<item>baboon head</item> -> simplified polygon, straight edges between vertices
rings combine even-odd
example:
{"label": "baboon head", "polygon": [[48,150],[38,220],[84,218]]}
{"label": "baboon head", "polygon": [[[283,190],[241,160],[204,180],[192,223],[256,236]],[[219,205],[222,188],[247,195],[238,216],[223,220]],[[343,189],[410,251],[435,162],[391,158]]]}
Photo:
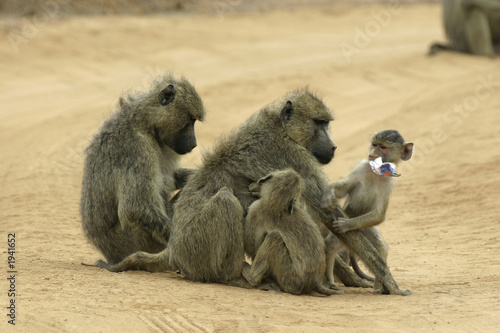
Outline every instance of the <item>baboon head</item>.
{"label": "baboon head", "polygon": [[258,182],[261,188],[261,197],[262,199],[272,203],[277,208],[286,208],[291,215],[292,211],[297,199],[299,199],[305,185],[304,181],[297,172],[292,169],[286,169],[284,170],[274,172],[260,179]]}
{"label": "baboon head", "polygon": [[196,120],[203,120],[205,112],[201,99],[191,84],[185,80],[181,80],[169,84],[157,94],[157,98],[159,118],[159,122],[154,127],[154,133],[160,145],[163,144],[169,147],[179,154],[186,154],[196,147],[197,143],[194,126]]}
{"label": "baboon head", "polygon": [[368,160],[374,160],[379,157],[381,157],[383,162],[399,163],[401,160],[406,161],[412,157],[414,143],[406,143],[404,139],[398,131],[394,130],[385,130],[375,134],[372,138],[369,153]]}
{"label": "baboon head", "polygon": [[145,92],[120,98],[120,104],[121,108],[130,112],[133,125],[152,135],[161,147],[167,146],[178,154],[185,154],[191,151],[197,144],[194,127],[195,122],[198,120],[203,121],[205,114],[205,110],[201,99],[195,89],[185,78],[177,79],[173,77],[170,73],[166,73],[155,78],[153,83],[151,89]]}
{"label": "baboon head", "polygon": [[322,164],[328,164],[334,156],[334,153],[337,147],[330,137],[329,130],[329,123],[333,120],[333,116],[330,110],[325,106],[321,100],[314,96],[306,90],[294,91],[287,94],[281,112],[281,118],[286,134],[292,141],[305,148]]}

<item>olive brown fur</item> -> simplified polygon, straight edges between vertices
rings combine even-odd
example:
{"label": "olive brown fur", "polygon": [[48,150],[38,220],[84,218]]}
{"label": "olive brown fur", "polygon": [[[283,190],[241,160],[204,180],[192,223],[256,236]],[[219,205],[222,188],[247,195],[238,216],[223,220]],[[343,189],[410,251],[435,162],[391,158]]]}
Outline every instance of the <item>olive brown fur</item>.
{"label": "olive brown fur", "polygon": [[108,263],[114,264],[136,251],[159,252],[165,249],[170,233],[173,208],[169,202],[172,191],[184,185],[192,171],[181,167],[180,156],[191,151],[197,145],[194,129],[195,120],[203,120],[205,113],[202,101],[195,89],[185,78],[176,79],[170,72],[156,77],[147,90],[132,92],[120,96],[118,109],[105,121],[86,149],[82,184],[80,209],[83,229],[87,238],[104,256]]}
{"label": "olive brown fur", "polygon": [[[117,265],[100,265],[112,271],[139,268],[148,270],[159,269],[170,270],[179,269],[184,276],[195,281],[225,283],[237,285],[242,284],[242,272],[244,260],[244,247],[243,236],[245,219],[244,215],[251,203],[256,200],[248,186],[273,171],[291,168],[301,176],[305,185],[301,196],[313,221],[330,225],[333,219],[333,214],[321,208],[321,201],[328,184],[326,176],[321,169],[322,165],[330,162],[334,155],[336,146],[331,139],[328,131],[333,115],[323,102],[306,89],[289,92],[251,117],[238,129],[220,140],[213,150],[205,155],[202,166],[191,176],[182,191],[175,206],[171,236],[167,248],[154,259],[149,257],[146,266],[143,262],[125,261]],[[391,293],[406,294],[396,284],[384,260],[360,231],[356,230],[339,236],[344,243],[364,260],[370,269],[380,278]]]}

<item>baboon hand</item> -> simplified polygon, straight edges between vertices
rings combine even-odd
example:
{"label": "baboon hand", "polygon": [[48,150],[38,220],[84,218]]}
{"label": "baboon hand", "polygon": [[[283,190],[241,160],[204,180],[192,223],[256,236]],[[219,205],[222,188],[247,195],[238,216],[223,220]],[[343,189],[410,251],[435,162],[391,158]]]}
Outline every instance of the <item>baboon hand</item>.
{"label": "baboon hand", "polygon": [[333,230],[338,233],[344,233],[351,230],[352,229],[350,225],[350,219],[342,218],[337,218],[339,219],[332,222],[333,228]]}
{"label": "baboon hand", "polygon": [[333,189],[328,189],[325,193],[322,200],[321,207],[327,211],[332,213],[335,209],[339,207],[338,201],[335,195],[335,193]]}
{"label": "baboon hand", "polygon": [[249,189],[252,195],[253,196],[257,198],[260,198],[261,183],[260,185],[258,182],[254,182],[249,185]]}

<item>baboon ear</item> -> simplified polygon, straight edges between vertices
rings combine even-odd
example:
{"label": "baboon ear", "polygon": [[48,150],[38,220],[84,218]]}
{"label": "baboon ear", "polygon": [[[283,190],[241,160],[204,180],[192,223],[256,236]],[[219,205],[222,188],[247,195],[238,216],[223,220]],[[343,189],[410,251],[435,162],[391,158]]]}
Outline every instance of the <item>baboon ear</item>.
{"label": "baboon ear", "polygon": [[401,158],[404,162],[405,161],[409,160],[412,156],[413,152],[413,148],[414,144],[410,142],[411,143],[405,143],[403,146],[403,152]]}
{"label": "baboon ear", "polygon": [[292,214],[293,212],[294,205],[297,199],[295,198],[294,198],[290,201],[288,209],[289,214]]}
{"label": "baboon ear", "polygon": [[257,184],[258,182],[258,184],[262,184],[273,177],[273,176],[274,175],[271,174],[267,175],[258,180]]}
{"label": "baboon ear", "polygon": [[287,101],[284,107],[281,112],[281,119],[284,123],[288,123],[290,120],[292,116],[293,112],[293,105],[291,101]]}
{"label": "baboon ear", "polygon": [[163,90],[159,93],[158,98],[159,101],[161,105],[165,106],[173,102],[175,97],[176,91],[174,84],[170,84]]}

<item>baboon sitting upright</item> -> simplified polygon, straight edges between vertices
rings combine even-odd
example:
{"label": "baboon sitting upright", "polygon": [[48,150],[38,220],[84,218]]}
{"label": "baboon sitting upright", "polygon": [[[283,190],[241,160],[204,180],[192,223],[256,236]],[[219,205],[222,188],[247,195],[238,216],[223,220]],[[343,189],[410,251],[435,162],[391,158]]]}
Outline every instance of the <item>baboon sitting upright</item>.
{"label": "baboon sitting upright", "polygon": [[[345,198],[343,210],[348,217],[341,217],[332,223],[334,231],[341,234],[353,230],[361,230],[372,243],[386,261],[388,253],[387,246],[381,235],[377,225],[384,221],[394,183],[394,177],[401,176],[392,168],[400,162],[409,160],[412,156],[414,143],[406,142],[399,132],[395,130],[385,130],[375,134],[371,139],[368,159],[361,160],[346,178],[330,184],[324,196],[322,206],[329,210],[337,209],[338,199]],[[335,254],[342,248],[333,234],[329,234],[325,241],[327,248],[327,274],[331,284],[334,280],[333,274]],[[375,280],[375,291],[384,292],[383,288],[379,281]],[[353,268],[361,273],[354,257],[351,257]]]}
{"label": "baboon sitting upright", "polygon": [[[282,98],[267,106],[249,119],[236,131],[220,140],[212,152],[205,155],[202,167],[195,172],[184,187],[175,206],[171,236],[166,250],[156,255],[139,252],[116,265],[97,264],[112,271],[131,269],[143,269],[152,271],[178,269],[189,279],[206,282],[235,283],[240,281],[244,258],[243,232],[244,224],[244,212],[255,199],[248,186],[273,171],[291,168],[302,176],[306,186],[302,195],[312,219],[317,223],[323,222],[331,228],[332,214],[321,208],[321,199],[328,184],[326,176],[321,169],[321,165],[329,163],[333,157],[336,146],[328,134],[329,123],[333,118],[332,114],[322,101],[306,90],[290,91]],[[383,259],[361,232],[356,230],[339,236],[344,243],[357,254],[380,279],[391,293],[405,295],[410,292],[399,289]]]}
{"label": "baboon sitting upright", "polygon": [[102,253],[108,262],[113,264],[118,262],[130,254],[140,250],[151,252],[158,252],[165,249],[170,232],[173,209],[168,203],[172,191],[184,185],[192,171],[180,167],[180,155],[188,153],[197,145],[194,128],[195,120],[203,120],[205,113],[202,102],[194,87],[185,78],[177,79],[170,74],[157,76],[149,90],[123,96],[119,99],[119,107],[108,120],[106,120],[87,148],[82,182],[81,205],[82,226],[86,236]]}
{"label": "baboon sitting upright", "polygon": [[324,241],[317,225],[308,213],[303,205],[301,195],[304,185],[303,181],[298,173],[291,169],[288,169],[271,173],[257,182],[260,187],[260,198],[249,206],[244,229],[245,250],[252,260],[252,265],[244,267],[243,273],[247,281],[253,286],[258,286],[264,277],[270,275],[276,280],[282,291],[294,294],[309,293],[314,291],[327,295],[340,294],[344,293],[334,284],[330,287],[326,286],[325,271],[325,264]]}
{"label": "baboon sitting upright", "polygon": [[429,54],[434,54],[441,50],[449,50],[483,56],[487,56],[492,57],[499,53],[497,48],[500,46],[500,0],[443,0],[443,19],[445,31],[449,44],[445,45],[438,43],[431,44]]}

